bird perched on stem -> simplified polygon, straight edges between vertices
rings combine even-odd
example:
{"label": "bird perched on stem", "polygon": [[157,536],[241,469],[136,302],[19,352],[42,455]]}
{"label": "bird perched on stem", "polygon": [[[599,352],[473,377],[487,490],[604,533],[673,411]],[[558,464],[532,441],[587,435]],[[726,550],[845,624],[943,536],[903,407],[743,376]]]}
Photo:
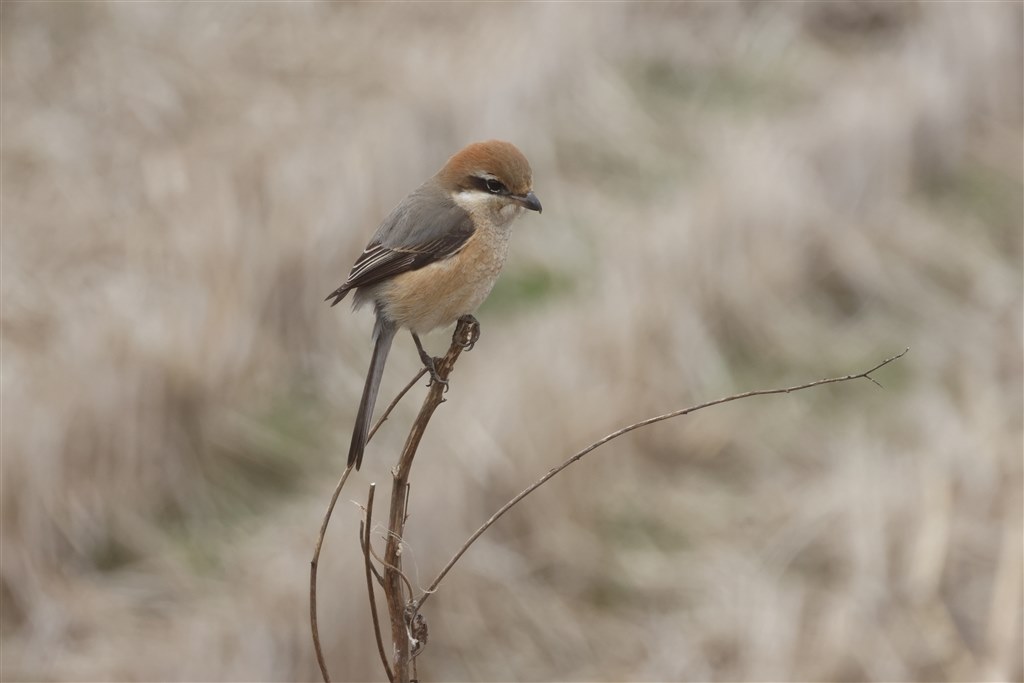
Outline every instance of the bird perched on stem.
{"label": "bird perched on stem", "polygon": [[505,261],[511,225],[524,210],[541,211],[542,205],[532,190],[532,172],[526,157],[511,143],[494,140],[471,144],[452,156],[436,174],[399,203],[384,220],[353,267],[346,281],[326,298],[334,306],[354,289],[354,308],[372,302],[376,316],[373,338],[374,348],[352,435],[348,464],[360,468],[372,414],[386,360],[395,335],[400,328],[409,329],[423,362],[431,373],[432,381],[441,381],[434,367],[434,359],[425,351],[418,335],[449,325],[474,312],[490,293]]}

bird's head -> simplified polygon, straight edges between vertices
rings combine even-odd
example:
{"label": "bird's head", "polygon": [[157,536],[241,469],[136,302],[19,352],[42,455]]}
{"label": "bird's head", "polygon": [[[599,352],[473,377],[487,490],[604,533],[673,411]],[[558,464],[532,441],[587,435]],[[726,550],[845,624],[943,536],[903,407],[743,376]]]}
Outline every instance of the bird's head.
{"label": "bird's head", "polygon": [[442,188],[450,194],[455,202],[471,213],[486,212],[502,223],[507,223],[525,209],[541,212],[541,203],[532,190],[532,172],[528,161],[512,143],[494,140],[470,144],[451,157],[436,177]]}

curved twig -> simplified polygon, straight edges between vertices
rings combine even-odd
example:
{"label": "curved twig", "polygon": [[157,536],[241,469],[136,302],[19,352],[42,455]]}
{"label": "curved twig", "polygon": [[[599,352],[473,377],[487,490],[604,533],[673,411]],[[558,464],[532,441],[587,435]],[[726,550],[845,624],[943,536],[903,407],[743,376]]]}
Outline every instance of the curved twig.
{"label": "curved twig", "polygon": [[373,584],[373,568],[370,556],[372,552],[370,531],[372,522],[372,516],[375,488],[375,484],[371,482],[369,490],[366,511],[366,519],[360,523],[360,540],[364,557],[365,575],[370,605],[374,634],[380,658],[390,683],[395,679],[389,665],[384,647],[381,634]]}
{"label": "curved twig", "polygon": [[[368,550],[373,559],[380,563],[383,568],[395,571],[399,574],[410,596],[415,592],[412,584],[410,580],[406,575],[399,567],[389,564],[385,559],[381,557],[370,547]],[[399,544],[401,544],[401,540],[399,539]],[[383,584],[383,579],[381,579],[381,583]]]}
{"label": "curved twig", "polygon": [[367,444],[370,441],[400,401],[405,395],[427,372],[427,368],[424,367],[410,380],[396,396],[388,406],[368,434],[367,439]]}
{"label": "curved twig", "polygon": [[[352,470],[352,466],[348,465],[342,474],[335,488],[323,518],[310,565],[310,622],[314,647],[317,660],[324,682],[331,683],[323,652],[318,630],[316,591],[318,564],[327,528],[338,498],[345,483]],[[386,409],[367,436],[367,443],[372,438],[386,419],[404,396],[427,371],[424,367],[412,379],[396,396]]]}
{"label": "curved twig", "polygon": [[353,468],[350,464],[344,471],[336,486],[323,519],[310,564],[310,618],[313,640],[317,661],[325,683],[330,683],[330,679],[322,649],[318,631],[316,592],[318,562],[330,518],[340,493]]}
{"label": "curved twig", "polygon": [[788,393],[827,384],[859,379],[867,379],[882,387],[879,383],[870,376],[874,372],[905,355],[910,350],[909,347],[900,353],[890,357],[865,372],[838,377],[824,379],[786,388],[750,391],[729,396],[643,420],[629,425],[609,434],[580,451],[544,475],[505,504],[475,531],[449,561],[423,593],[414,603],[417,610],[423,605],[456,563],[476,540],[504,514],[527,496],[552,478],[589,453],[610,441],[632,431],[658,422],[685,415],[709,407],[749,397]]}
{"label": "curved twig", "polygon": [[[450,373],[462,352],[472,347],[479,335],[479,325],[470,315],[460,319],[453,335],[451,346],[443,358],[435,359],[435,371],[440,381],[432,383],[418,415],[415,419],[398,462],[391,472],[393,477],[390,510],[383,565],[384,589],[390,619],[393,651],[393,671],[396,682],[405,683],[409,682],[412,666],[411,648],[413,637],[409,628],[416,616],[413,590],[401,568],[401,546],[406,520],[408,516],[409,476],[414,458],[427,426],[435,410],[444,400],[443,395]],[[403,587],[409,591],[407,600]]]}

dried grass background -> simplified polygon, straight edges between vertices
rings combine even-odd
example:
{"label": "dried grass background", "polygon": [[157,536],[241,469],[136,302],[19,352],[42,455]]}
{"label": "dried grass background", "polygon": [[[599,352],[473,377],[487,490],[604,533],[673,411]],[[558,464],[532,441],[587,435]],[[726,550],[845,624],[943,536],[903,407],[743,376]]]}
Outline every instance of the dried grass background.
{"label": "dried grass background", "polygon": [[[879,375],[885,392],[865,382],[738,403],[654,427],[611,444],[542,489],[475,545],[426,607],[431,642],[419,661],[421,680],[1022,680],[1022,12],[1020,3],[398,4],[90,3],[2,4],[2,675],[5,680],[313,680],[318,677],[308,634],[306,573],[319,518],[342,465],[369,355],[370,316],[324,305],[384,213],[464,143],[493,136],[515,141],[531,159],[545,212],[519,222],[509,265],[481,318],[482,342],[461,361],[416,462],[406,565],[424,585],[471,531],[500,504],[561,459],[621,424],[729,393],[860,371],[908,345],[912,354]],[[321,562],[321,626],[333,675],[340,680],[379,679],[355,535],[368,481],[384,483],[419,398],[414,393],[382,431],[342,498]],[[387,401],[418,367],[410,340],[396,342],[381,395]],[[427,340],[437,352],[447,346],[447,331]]]}

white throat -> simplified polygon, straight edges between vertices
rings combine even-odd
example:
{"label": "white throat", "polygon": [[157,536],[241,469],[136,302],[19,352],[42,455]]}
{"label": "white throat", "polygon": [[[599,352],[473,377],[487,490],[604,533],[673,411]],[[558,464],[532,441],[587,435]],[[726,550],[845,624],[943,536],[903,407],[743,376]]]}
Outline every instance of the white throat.
{"label": "white throat", "polygon": [[507,228],[525,209],[517,204],[509,201],[500,196],[487,193],[476,190],[463,190],[452,194],[453,201],[477,220],[484,222],[496,228]]}

